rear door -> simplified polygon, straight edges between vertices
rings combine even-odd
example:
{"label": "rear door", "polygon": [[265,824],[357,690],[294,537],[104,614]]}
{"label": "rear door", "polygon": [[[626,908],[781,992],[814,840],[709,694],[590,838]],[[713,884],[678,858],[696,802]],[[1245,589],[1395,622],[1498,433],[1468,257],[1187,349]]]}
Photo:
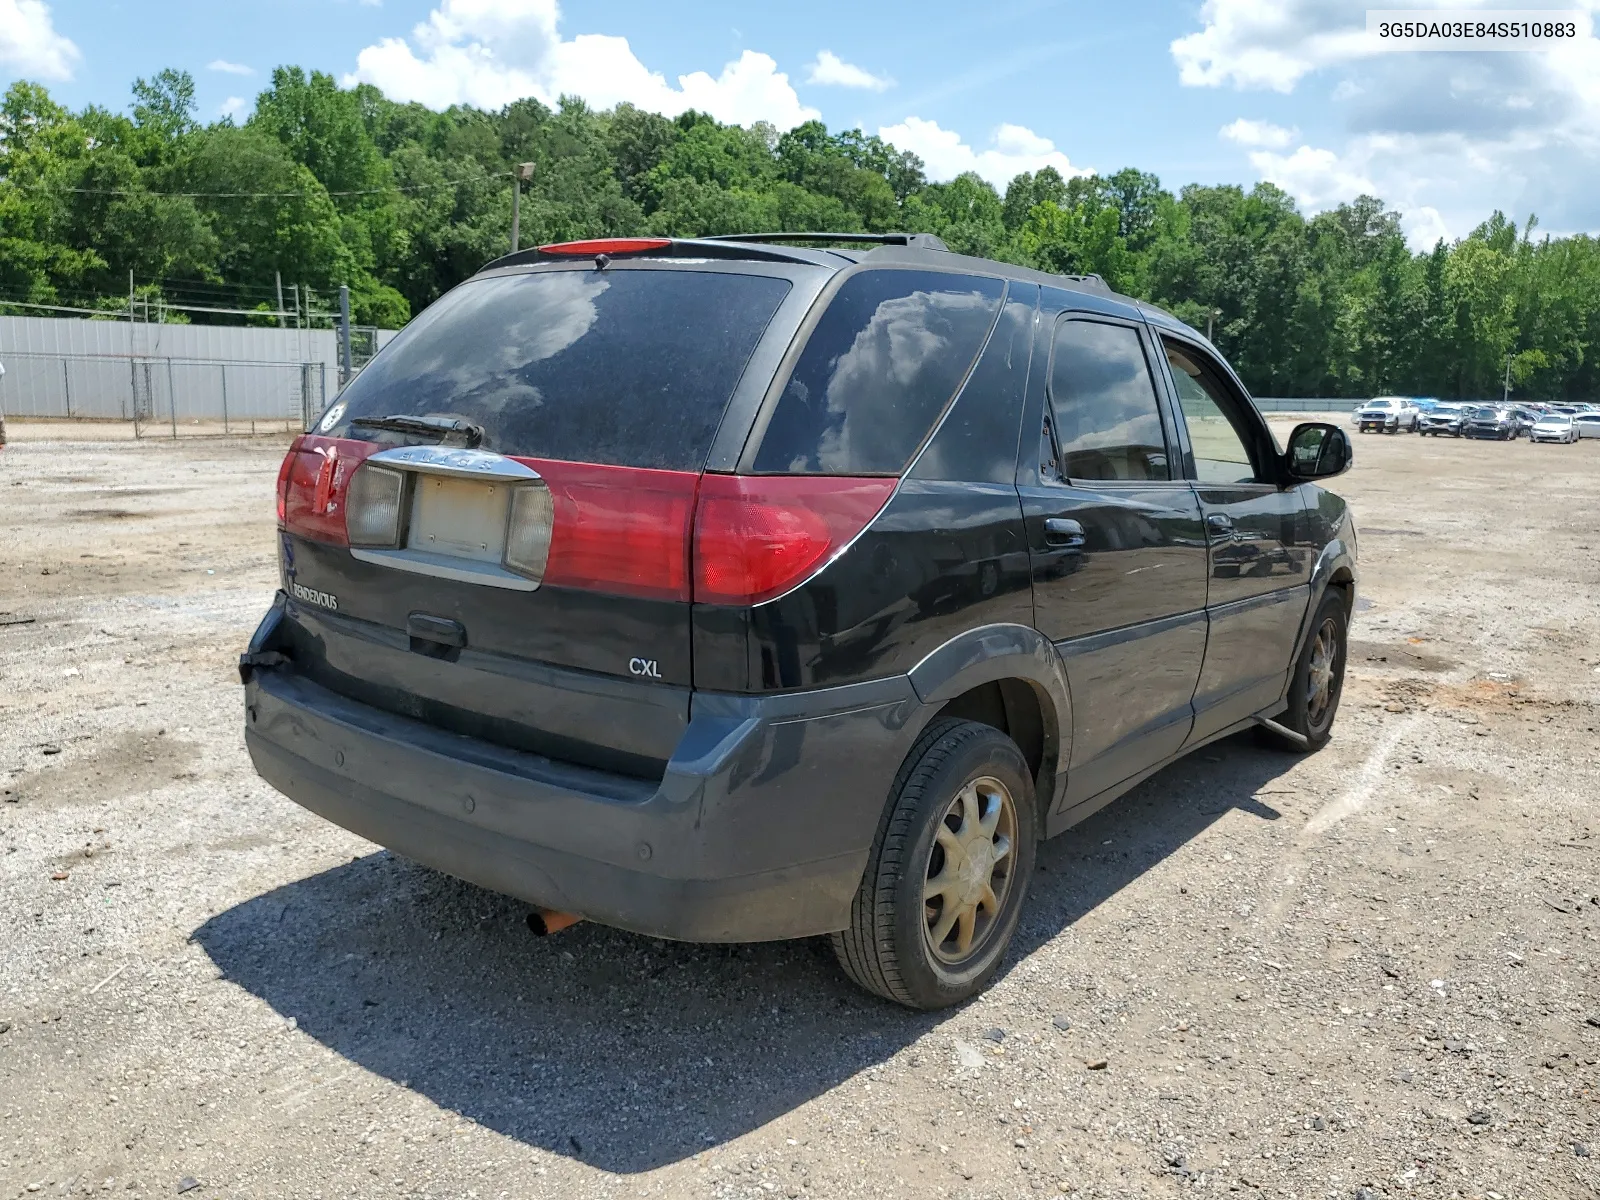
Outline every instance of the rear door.
{"label": "rear door", "polygon": [[1179,750],[1190,729],[1191,705],[1205,646],[1206,552],[1198,500],[1182,475],[1154,384],[1153,343],[1141,322],[1112,315],[1069,313],[1049,332],[1047,391],[1039,437],[1038,467],[1018,475],[1033,570],[1036,627],[1055,643],[1065,665],[1072,693],[1073,725],[1067,806],[1086,800]]}
{"label": "rear door", "polygon": [[1197,741],[1272,704],[1282,694],[1307,600],[1312,551],[1302,489],[1280,487],[1276,447],[1266,424],[1229,371],[1201,345],[1166,332],[1160,335],[1169,385],[1173,387],[1188,443],[1185,460],[1204,521],[1209,570],[1206,606],[1209,629],[1204,665],[1194,699],[1196,717],[1190,740]]}
{"label": "rear door", "polygon": [[[470,280],[424,311],[340,394],[290,465],[281,541],[297,667],[321,684],[367,703],[519,749],[638,777],[658,777],[687,723],[691,669],[690,538],[697,491],[710,448],[729,409],[749,413],[827,271],[783,264],[587,263],[499,272]],[[355,528],[370,509],[386,521],[374,535]],[[369,505],[372,480],[385,481],[378,509]]]}

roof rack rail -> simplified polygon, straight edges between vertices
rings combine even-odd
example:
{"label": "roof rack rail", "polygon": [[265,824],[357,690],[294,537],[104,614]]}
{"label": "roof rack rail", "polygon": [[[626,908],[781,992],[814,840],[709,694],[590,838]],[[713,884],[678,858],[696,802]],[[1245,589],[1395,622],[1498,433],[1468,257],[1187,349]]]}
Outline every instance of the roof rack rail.
{"label": "roof rack rail", "polygon": [[1115,294],[1113,290],[1100,275],[1092,273],[1088,274],[1066,275],[1065,278],[1083,285],[1092,290],[1103,292],[1107,294]]}
{"label": "roof rack rail", "polygon": [[698,239],[704,241],[763,242],[808,241],[874,244],[949,251],[947,245],[935,235],[923,233],[880,233],[790,232],[770,232],[711,236]]}

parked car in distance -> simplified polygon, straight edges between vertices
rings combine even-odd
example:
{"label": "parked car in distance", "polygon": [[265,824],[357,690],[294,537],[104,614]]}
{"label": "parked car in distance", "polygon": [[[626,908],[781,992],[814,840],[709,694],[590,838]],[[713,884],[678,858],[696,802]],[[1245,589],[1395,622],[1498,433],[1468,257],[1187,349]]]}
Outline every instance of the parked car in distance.
{"label": "parked car in distance", "polygon": [[1418,433],[1425,436],[1435,436],[1448,435],[1454,437],[1462,437],[1466,408],[1462,405],[1450,403],[1439,403],[1432,411],[1424,413],[1420,418],[1418,426]]}
{"label": "parked car in distance", "polygon": [[1482,439],[1513,440],[1517,435],[1518,429],[1516,420],[1508,409],[1493,405],[1480,405],[1469,409],[1463,427],[1464,436]]}
{"label": "parked car in distance", "polygon": [[1557,442],[1569,444],[1578,440],[1579,435],[1572,416],[1560,413],[1548,413],[1539,417],[1531,426],[1529,436],[1531,442]]}
{"label": "parked car in distance", "polygon": [[1418,428],[1419,410],[1409,399],[1400,397],[1380,397],[1371,400],[1357,410],[1354,421],[1361,433],[1372,432],[1395,433],[1401,431],[1414,431]]}
{"label": "parked car in distance", "polygon": [[940,1009],[972,996],[996,977],[1018,924],[1040,840],[1072,827],[1182,754],[1251,727],[1301,752],[1325,745],[1339,704],[1356,583],[1354,527],[1345,501],[1317,485],[1350,465],[1351,438],[1332,423],[1299,424],[1281,449],[1237,376],[1206,338],[1172,316],[1087,277],[1064,277],[950,252],[932,235],[848,235],[849,249],[796,248],[811,234],[694,239],[615,238],[530,248],[497,260],[419,313],[288,450],[277,484],[280,589],[241,659],[245,740],[259,775],[302,806],[416,861],[528,902],[537,933],[585,919],[665,939],[729,943],[826,935],[844,972],[865,989],[911,1008]]}
{"label": "parked car in distance", "polygon": [[1536,406],[1526,405],[1511,405],[1509,409],[1516,428],[1515,436],[1521,436],[1529,431],[1543,413],[1542,409]]}
{"label": "parked car in distance", "polygon": [[1573,424],[1579,438],[1600,438],[1600,412],[1587,412],[1578,414],[1573,417]]}

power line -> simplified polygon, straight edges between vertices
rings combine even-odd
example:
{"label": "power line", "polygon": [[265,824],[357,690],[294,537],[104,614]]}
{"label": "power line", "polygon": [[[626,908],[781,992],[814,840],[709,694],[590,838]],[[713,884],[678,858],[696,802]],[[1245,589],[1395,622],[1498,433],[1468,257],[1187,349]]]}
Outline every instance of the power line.
{"label": "power line", "polygon": [[[42,183],[21,184],[12,185],[29,190],[77,194],[112,196],[146,196],[164,198],[303,198],[320,194],[312,191],[258,192],[155,192],[144,189],[100,189],[54,186]],[[331,197],[345,197],[438,190],[500,178],[511,178],[512,172],[492,172],[482,176],[430,184],[406,185],[393,185],[382,188],[340,191],[324,191],[320,193]]]}
{"label": "power line", "polygon": [[[294,317],[298,315],[292,310],[243,309],[188,305],[166,302],[148,305],[141,301],[138,307],[143,313],[153,308],[157,310],[266,317]],[[26,302],[0,298],[0,309],[11,307],[92,315],[106,318],[127,319],[131,316],[125,302],[118,308],[87,308]],[[311,313],[310,316],[329,316],[329,313]]]}
{"label": "power line", "polygon": [[117,319],[127,319],[130,315],[125,306],[120,309],[97,309],[24,302],[0,298],[0,309],[11,308],[23,308],[47,311],[80,314]]}
{"label": "power line", "polygon": [[[192,311],[237,312],[278,316],[281,309],[273,302],[275,288],[246,284],[235,285],[164,280],[153,280],[141,286],[135,304],[188,309]],[[50,304],[30,298],[31,293],[24,288],[9,288],[0,284],[0,305],[9,305],[101,313],[125,312],[129,301],[127,293],[55,291],[51,298],[59,303]],[[251,304],[253,293],[264,296],[265,308],[238,308],[227,306],[229,301],[239,304]],[[283,314],[293,316],[293,309],[286,309]],[[302,294],[315,290],[302,287]],[[207,307],[220,304],[228,307]],[[111,308],[97,305],[116,305]]]}

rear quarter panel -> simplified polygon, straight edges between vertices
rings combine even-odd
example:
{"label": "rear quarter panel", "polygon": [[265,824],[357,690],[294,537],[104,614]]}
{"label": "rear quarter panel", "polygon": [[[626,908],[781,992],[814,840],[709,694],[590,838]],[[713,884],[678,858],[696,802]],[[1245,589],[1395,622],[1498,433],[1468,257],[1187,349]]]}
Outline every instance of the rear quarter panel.
{"label": "rear quarter panel", "polygon": [[[820,574],[785,596],[747,610],[695,605],[695,687],[757,692],[829,686],[903,674],[934,649],[969,629],[984,625],[1033,622],[1030,568],[1015,478],[1021,415],[1030,366],[1038,285],[1012,281],[996,325],[968,377],[880,516]],[[743,671],[730,670],[735,647]]]}

